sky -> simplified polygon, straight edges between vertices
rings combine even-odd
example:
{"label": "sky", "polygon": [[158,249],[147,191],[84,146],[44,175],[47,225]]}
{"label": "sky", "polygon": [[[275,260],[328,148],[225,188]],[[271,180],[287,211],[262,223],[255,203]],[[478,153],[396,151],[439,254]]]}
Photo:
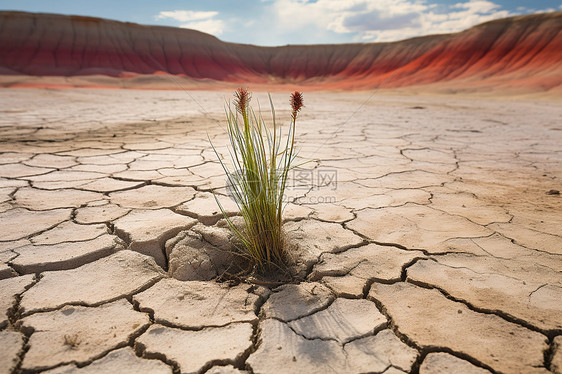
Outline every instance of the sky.
{"label": "sky", "polygon": [[562,0],[259,0],[208,0],[202,1],[184,0],[0,0],[0,10],[14,10],[91,16],[144,24],[191,28],[211,34],[224,41],[265,46],[276,46],[290,44],[320,44],[386,42],[431,34],[458,32],[480,23],[495,19],[518,15],[546,12],[562,11]]}

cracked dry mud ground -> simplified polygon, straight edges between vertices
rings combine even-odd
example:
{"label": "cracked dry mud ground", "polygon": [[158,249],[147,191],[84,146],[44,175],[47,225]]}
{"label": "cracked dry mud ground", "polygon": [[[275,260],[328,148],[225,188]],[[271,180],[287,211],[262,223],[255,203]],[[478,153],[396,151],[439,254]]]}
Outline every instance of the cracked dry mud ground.
{"label": "cracked dry mud ground", "polygon": [[[285,229],[302,252],[302,271],[306,281],[270,289],[250,284],[227,285],[214,282],[215,273],[207,255],[224,243],[225,230],[215,226],[220,217],[210,190],[225,193],[223,174],[207,142],[207,134],[224,153],[223,104],[229,93],[80,90],[0,90],[0,373],[365,373],[562,373],[562,199],[553,190],[562,190],[562,110],[557,102],[475,98],[374,95],[367,103],[370,93],[306,93],[306,108],[297,129],[300,158],[317,160],[305,166],[315,178],[337,174],[337,181],[318,188],[291,187],[289,193],[297,200],[287,208]],[[273,95],[280,117],[286,118],[286,95]],[[195,256],[188,264],[176,262],[185,255]]]}

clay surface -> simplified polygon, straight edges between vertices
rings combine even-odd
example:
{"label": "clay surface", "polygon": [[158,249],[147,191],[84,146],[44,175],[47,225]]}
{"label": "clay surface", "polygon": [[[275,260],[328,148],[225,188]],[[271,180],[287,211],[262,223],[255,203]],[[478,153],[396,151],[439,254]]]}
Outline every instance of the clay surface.
{"label": "clay surface", "polygon": [[[290,175],[284,226],[298,278],[290,285],[238,283],[234,274],[241,270],[234,254],[231,234],[216,205],[212,189],[236,224],[241,224],[218,162],[208,142],[209,136],[220,154],[227,155],[227,138],[223,130],[223,104],[229,93],[201,91],[189,93],[206,108],[206,115],[183,91],[39,90],[0,90],[0,355],[0,373],[88,374],[93,373],[409,373],[561,373],[562,215],[561,185],[562,171],[562,111],[558,102],[521,98],[474,99],[461,96],[393,95],[362,93],[305,93],[306,107],[297,128],[298,161],[314,160]],[[280,123],[287,124],[286,96],[273,93]],[[254,99],[266,104],[268,96],[257,92]]]}

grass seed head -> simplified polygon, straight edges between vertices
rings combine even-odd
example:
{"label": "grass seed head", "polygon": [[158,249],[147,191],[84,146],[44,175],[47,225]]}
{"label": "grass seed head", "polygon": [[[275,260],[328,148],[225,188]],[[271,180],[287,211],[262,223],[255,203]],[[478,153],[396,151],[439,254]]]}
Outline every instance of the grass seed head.
{"label": "grass seed head", "polygon": [[298,112],[302,109],[303,105],[303,96],[302,92],[295,91],[295,92],[291,94],[290,101],[290,102],[292,109],[292,114],[293,120],[296,119]]}
{"label": "grass seed head", "polygon": [[251,99],[251,95],[246,88],[238,88],[235,92],[234,94],[235,98],[235,105],[238,112],[244,116],[245,116]]}

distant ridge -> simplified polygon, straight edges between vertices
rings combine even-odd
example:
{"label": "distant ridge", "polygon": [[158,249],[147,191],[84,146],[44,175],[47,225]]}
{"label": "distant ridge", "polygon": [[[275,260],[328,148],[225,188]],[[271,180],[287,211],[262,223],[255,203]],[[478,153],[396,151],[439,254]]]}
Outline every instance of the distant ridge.
{"label": "distant ridge", "polygon": [[[114,85],[118,82],[136,82],[133,86],[143,88],[177,88],[170,78],[158,80],[152,79],[166,73],[175,75],[188,85],[254,84],[259,85],[299,85],[319,89],[368,89],[376,87],[390,88],[439,84],[465,89],[486,89],[492,87],[529,91],[559,90],[562,82],[562,12],[522,16],[491,21],[454,34],[425,36],[391,43],[262,47],[224,42],[210,35],[198,31],[169,27],[149,26],[88,17],[0,11],[0,86],[24,86],[39,82],[56,82],[60,85],[79,85],[75,77],[82,77],[85,85]],[[66,77],[56,81],[52,77]]]}

